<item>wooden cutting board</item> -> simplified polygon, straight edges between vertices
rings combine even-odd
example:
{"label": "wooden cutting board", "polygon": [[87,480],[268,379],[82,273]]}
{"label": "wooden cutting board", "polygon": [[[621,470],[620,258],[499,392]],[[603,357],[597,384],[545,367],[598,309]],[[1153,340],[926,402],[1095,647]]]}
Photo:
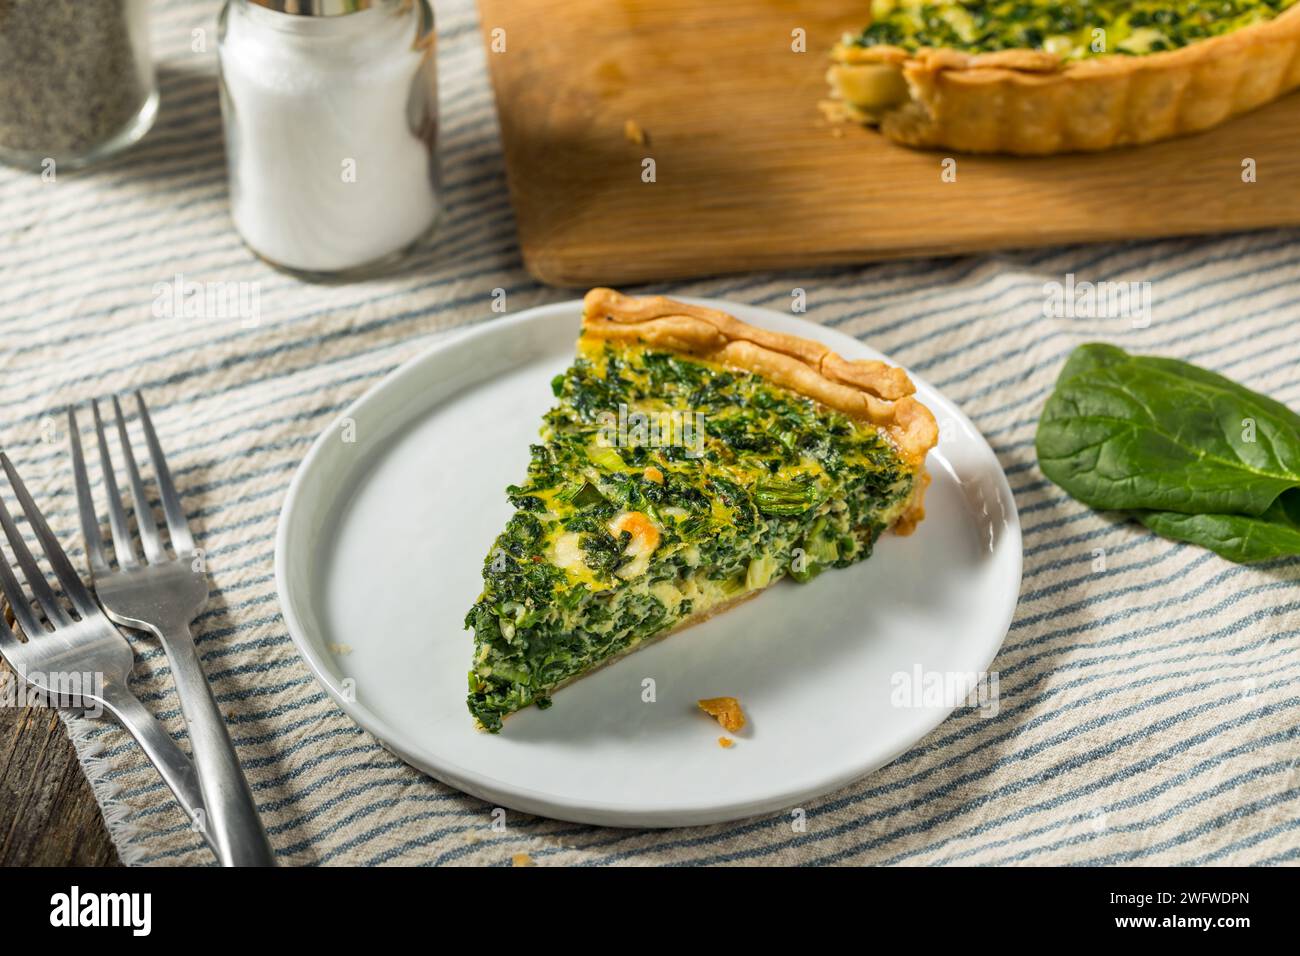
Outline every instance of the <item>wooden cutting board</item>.
{"label": "wooden cutting board", "polygon": [[[1073,242],[1227,231],[1300,223],[1300,93],[1205,134],[1135,149],[1036,159],[950,155],[897,147],[872,130],[826,124],[816,105],[825,95],[826,52],[845,30],[861,27],[868,4],[836,0],[479,0],[482,26],[499,111],[509,181],[525,265],[539,280],[558,285],[618,284],[758,269],[785,268]],[[643,129],[648,141],[640,146],[625,135],[629,119]],[[943,160],[956,159],[955,182],[943,181]],[[1256,182],[1243,182],[1243,160],[1255,160]],[[795,30],[804,30],[806,52],[794,52]],[[646,159],[654,159],[654,182],[642,181]]]}

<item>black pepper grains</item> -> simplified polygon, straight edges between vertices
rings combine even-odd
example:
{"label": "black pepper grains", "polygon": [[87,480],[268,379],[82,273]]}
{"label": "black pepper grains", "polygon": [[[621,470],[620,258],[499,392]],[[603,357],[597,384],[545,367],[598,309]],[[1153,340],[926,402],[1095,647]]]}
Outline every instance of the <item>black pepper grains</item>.
{"label": "black pepper grains", "polygon": [[0,158],[22,165],[40,166],[47,158],[66,165],[78,165],[133,142],[146,132],[156,105],[156,88],[148,41],[147,0],[0,0]]}

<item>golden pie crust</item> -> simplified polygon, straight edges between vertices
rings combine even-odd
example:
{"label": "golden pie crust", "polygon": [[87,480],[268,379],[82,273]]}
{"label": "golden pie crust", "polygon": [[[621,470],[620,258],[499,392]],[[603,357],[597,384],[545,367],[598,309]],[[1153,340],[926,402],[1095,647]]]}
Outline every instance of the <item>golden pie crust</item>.
{"label": "golden pie crust", "polygon": [[930,478],[924,471],[925,456],[938,442],[938,427],[931,411],[914,398],[915,387],[904,370],[876,360],[847,360],[825,346],[805,338],[758,328],[721,311],[657,296],[629,297],[607,287],[589,290],[584,299],[583,336],[639,342],[752,373],[844,413],[876,425],[919,477],[911,502],[892,528],[898,534],[909,534],[924,516],[923,497]]}
{"label": "golden pie crust", "polygon": [[[857,47],[841,44],[834,48],[828,79],[837,97],[827,112],[879,125],[889,139],[912,147],[1034,155],[1097,150],[1151,142],[1205,130],[1300,87],[1300,6],[1291,7],[1272,19],[1168,51],[1139,55],[1105,55],[1064,63],[1054,53],[1025,49],[972,54],[950,49],[924,49],[911,53],[897,46]],[[910,99],[875,116],[867,116],[844,99],[841,92],[868,74],[887,66],[901,70]]]}

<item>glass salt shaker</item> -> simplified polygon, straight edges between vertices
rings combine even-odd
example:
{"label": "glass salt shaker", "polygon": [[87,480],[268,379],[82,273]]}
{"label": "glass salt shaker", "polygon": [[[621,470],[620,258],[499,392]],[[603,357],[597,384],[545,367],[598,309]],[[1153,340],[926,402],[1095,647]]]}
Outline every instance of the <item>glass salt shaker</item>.
{"label": "glass salt shaker", "polygon": [[56,175],[60,169],[81,167],[112,155],[138,141],[151,128],[157,113],[159,96],[148,36],[148,0],[0,0],[0,161]]}
{"label": "glass salt shaker", "polygon": [[232,218],[247,246],[272,265],[307,278],[358,278],[391,266],[433,229],[441,208],[436,146],[437,106],[434,15],[427,0],[227,0],[220,16],[218,48]]}

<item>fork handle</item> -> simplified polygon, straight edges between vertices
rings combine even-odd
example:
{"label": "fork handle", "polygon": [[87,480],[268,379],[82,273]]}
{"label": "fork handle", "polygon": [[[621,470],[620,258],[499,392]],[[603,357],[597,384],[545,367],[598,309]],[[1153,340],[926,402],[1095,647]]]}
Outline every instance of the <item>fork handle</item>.
{"label": "fork handle", "polygon": [[174,683],[188,729],[193,758],[203,796],[208,826],[217,844],[217,854],[224,866],[276,866],[276,859],[228,733],[225,721],[202,669],[190,630],[186,624],[153,629],[162,643],[170,664]]}
{"label": "fork handle", "polygon": [[214,852],[220,857],[220,851],[207,826],[201,787],[193,764],[161,724],[127,688],[117,684],[104,687],[103,705],[130,734],[135,739],[197,829]]}

